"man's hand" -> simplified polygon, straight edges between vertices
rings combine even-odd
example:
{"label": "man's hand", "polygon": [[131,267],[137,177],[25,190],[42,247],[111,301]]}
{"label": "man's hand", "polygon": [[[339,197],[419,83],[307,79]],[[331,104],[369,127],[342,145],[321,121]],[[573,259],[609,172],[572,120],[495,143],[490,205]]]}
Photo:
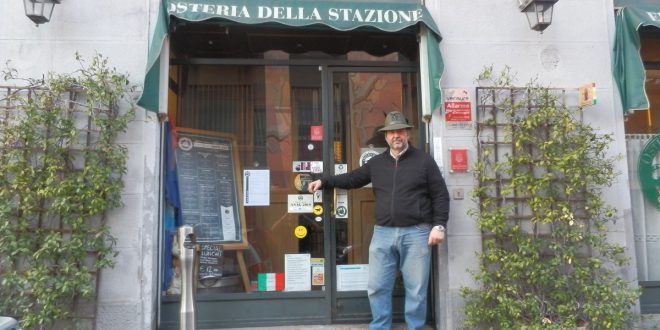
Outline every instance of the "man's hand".
{"label": "man's hand", "polygon": [[314,181],[309,183],[308,186],[308,192],[313,193],[322,188],[322,181],[320,180],[316,180]]}
{"label": "man's hand", "polygon": [[443,242],[445,237],[445,233],[446,232],[433,229],[430,232],[428,241],[428,245],[432,245],[431,246],[439,244]]}

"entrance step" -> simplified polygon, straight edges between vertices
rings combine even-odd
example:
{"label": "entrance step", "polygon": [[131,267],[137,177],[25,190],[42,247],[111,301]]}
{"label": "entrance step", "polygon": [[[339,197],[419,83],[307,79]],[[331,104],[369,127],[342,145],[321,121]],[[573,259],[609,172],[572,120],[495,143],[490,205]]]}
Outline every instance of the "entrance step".
{"label": "entrance step", "polygon": [[[354,324],[350,325],[336,324],[331,325],[310,325],[288,326],[262,327],[240,328],[231,328],[237,330],[302,330],[361,330],[368,329],[368,324]],[[405,324],[393,324],[392,330],[405,330],[406,328]],[[432,330],[433,328],[429,326],[425,326],[423,330]]]}

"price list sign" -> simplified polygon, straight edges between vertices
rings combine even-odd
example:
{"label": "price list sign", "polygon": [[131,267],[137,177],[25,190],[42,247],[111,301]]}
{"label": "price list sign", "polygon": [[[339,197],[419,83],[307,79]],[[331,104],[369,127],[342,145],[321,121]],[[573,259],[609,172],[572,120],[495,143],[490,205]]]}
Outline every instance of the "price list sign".
{"label": "price list sign", "polygon": [[227,137],[208,136],[177,132],[176,161],[182,219],[184,224],[193,226],[197,242],[204,243],[233,243],[240,242],[244,239],[241,234],[243,230],[239,209],[238,182],[234,145],[232,139]]}

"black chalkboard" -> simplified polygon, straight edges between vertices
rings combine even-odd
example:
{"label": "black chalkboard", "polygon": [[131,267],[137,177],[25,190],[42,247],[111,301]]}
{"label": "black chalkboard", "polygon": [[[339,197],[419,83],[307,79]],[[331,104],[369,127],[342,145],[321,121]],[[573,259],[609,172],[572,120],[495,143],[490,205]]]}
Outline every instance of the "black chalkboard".
{"label": "black chalkboard", "polygon": [[203,281],[205,280],[222,278],[223,273],[222,260],[224,251],[222,245],[204,243],[198,245],[199,253],[198,263],[199,265],[198,271],[199,279]]}
{"label": "black chalkboard", "polygon": [[241,175],[239,175],[239,162],[238,153],[234,138],[229,135],[214,132],[186,129],[176,129],[176,166],[183,224],[193,226],[197,243],[208,243],[225,244],[224,249],[243,249],[247,247],[247,241],[244,214],[242,203]]}

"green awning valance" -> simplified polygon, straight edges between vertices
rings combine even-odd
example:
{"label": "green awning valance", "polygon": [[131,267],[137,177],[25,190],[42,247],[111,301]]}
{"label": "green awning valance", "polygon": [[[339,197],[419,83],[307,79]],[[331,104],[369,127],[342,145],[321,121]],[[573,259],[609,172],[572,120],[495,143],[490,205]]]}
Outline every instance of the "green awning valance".
{"label": "green awning valance", "polygon": [[621,8],[618,12],[615,19],[616,25],[616,35],[613,53],[613,74],[618,86],[623,108],[625,112],[649,108],[649,101],[645,91],[645,70],[640,54],[640,39],[638,31],[642,26],[654,26],[660,29],[660,0],[619,0],[614,3]]}
{"label": "green awning valance", "polygon": [[217,18],[228,20],[243,24],[280,23],[288,26],[301,27],[322,24],[339,31],[346,31],[368,26],[389,32],[395,32],[420,23],[428,28],[428,59],[431,111],[440,108],[440,88],[439,83],[443,68],[442,60],[438,46],[441,34],[426,7],[418,3],[377,2],[371,1],[321,1],[299,0],[192,0],[186,1],[164,0],[162,4],[149,48],[144,90],[138,104],[151,111],[158,111],[158,91],[160,72],[159,58],[166,34],[170,16],[174,16],[187,21],[201,21]]}

